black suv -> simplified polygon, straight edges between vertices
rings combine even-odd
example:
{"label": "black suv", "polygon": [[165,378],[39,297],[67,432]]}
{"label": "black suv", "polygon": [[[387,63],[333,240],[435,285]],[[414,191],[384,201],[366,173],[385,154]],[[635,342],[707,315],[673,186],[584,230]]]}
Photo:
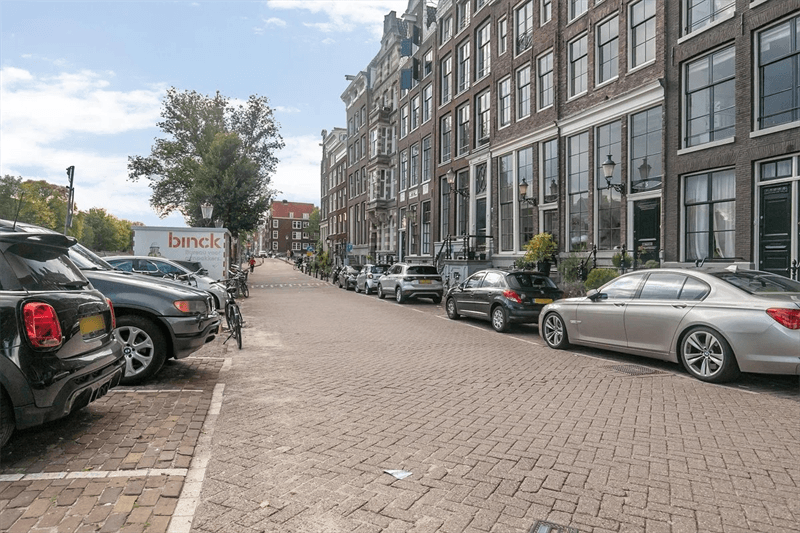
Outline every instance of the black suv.
{"label": "black suv", "polygon": [[[126,368],[122,384],[131,385],[147,380],[156,374],[168,358],[182,359],[216,338],[220,325],[220,319],[214,308],[212,297],[208,293],[182,284],[118,270],[79,243],[69,248],[69,256],[92,285],[111,300],[117,317],[116,336],[123,342]],[[24,232],[51,231],[28,224],[16,223],[16,231]],[[0,220],[0,232],[12,226],[12,222]]]}
{"label": "black suv", "polygon": [[115,317],[110,301],[90,284],[68,257],[67,249],[76,243],[74,238],[52,233],[19,233],[0,227],[0,447],[7,442],[15,428],[23,429],[61,418],[99,398],[122,380],[125,364],[122,345],[113,334]]}

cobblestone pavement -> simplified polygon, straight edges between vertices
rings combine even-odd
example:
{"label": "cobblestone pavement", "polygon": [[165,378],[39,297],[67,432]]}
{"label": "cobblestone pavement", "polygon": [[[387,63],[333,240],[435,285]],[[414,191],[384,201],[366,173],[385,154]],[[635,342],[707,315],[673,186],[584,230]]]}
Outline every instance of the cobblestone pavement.
{"label": "cobblestone pavement", "polygon": [[[496,334],[486,322],[447,320],[441,307],[424,300],[403,305],[343,290],[300,273],[279,260],[266,260],[251,277],[251,298],[240,302],[246,322],[243,351],[218,341],[186,359],[168,364],[155,382],[136,388],[120,388],[66,420],[18,434],[0,456],[0,531],[21,532],[309,532],[527,532],[540,520],[569,527],[581,532],[800,532],[800,394],[796,378],[748,376],[732,386],[714,386],[691,379],[673,364],[589,350],[551,351],[543,345],[534,326],[518,327],[509,334]],[[406,479],[396,479],[385,470],[410,471]]]}

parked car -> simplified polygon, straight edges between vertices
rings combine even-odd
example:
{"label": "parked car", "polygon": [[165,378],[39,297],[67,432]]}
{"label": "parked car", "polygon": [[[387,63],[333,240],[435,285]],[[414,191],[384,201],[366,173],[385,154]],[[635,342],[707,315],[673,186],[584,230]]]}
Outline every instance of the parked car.
{"label": "parked car", "polygon": [[224,308],[229,296],[224,286],[208,276],[201,275],[174,261],[162,257],[122,256],[109,256],[102,259],[120,270],[162,278],[166,277],[176,279],[186,284],[200,289],[213,295],[215,308],[221,312]]}
{"label": "parked car", "polygon": [[[125,374],[121,382],[125,385],[137,384],[154,376],[168,358],[182,359],[216,338],[220,325],[220,318],[214,309],[213,298],[207,293],[180,283],[127,272],[116,269],[79,243],[68,248],[69,257],[93,286],[112,301],[116,317],[116,336],[123,344],[123,352],[125,359]],[[14,231],[24,233],[56,232],[28,224],[0,220],[0,231]]]}
{"label": "parked car", "polygon": [[22,233],[0,227],[0,375],[0,448],[7,442],[15,429],[23,429],[61,418],[101,397],[122,380],[125,366],[123,347],[114,334],[114,311],[109,300],[91,285],[69,258],[67,249],[76,243],[74,238],[43,232]]}
{"label": "parked car", "polygon": [[184,267],[194,274],[202,276],[208,276],[208,272],[206,268],[203,267],[202,263],[197,261],[182,260],[178,260],[172,259],[173,262]]}
{"label": "parked car", "polygon": [[381,277],[390,267],[390,265],[382,264],[366,264],[361,270],[356,278],[355,292],[361,292],[362,290],[369,295],[373,290],[377,289],[378,282]]}
{"label": "parked car", "polygon": [[730,267],[726,269],[695,270],[659,269],[632,272],[615,279],[584,297],[563,299],[546,306],[540,314],[539,329],[542,337],[551,348],[565,348],[571,343],[656,358],[681,363],[692,376],[704,381],[717,383],[735,379],[740,372],[794,374],[800,373],[800,282],[765,272]]}
{"label": "parked car", "polygon": [[450,290],[445,298],[445,307],[449,318],[457,319],[463,316],[489,320],[496,331],[505,332],[511,323],[537,323],[540,313],[544,306],[563,296],[563,291],[546,275],[532,271],[518,270],[506,271],[494,269],[487,269],[476,272]]}
{"label": "parked car", "polygon": [[434,266],[408,263],[395,263],[383,274],[378,283],[377,291],[378,297],[382,299],[389,295],[394,296],[398,303],[402,303],[411,298],[431,298],[436,305],[442,301],[443,291],[442,278]]}
{"label": "parked car", "polygon": [[356,264],[352,264],[343,267],[338,274],[337,283],[339,287],[348,290],[355,289],[357,277],[363,266]]}

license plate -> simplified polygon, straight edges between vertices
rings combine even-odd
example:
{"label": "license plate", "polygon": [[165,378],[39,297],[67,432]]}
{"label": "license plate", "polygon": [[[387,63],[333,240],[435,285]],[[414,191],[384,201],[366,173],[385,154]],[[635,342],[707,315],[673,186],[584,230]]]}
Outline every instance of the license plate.
{"label": "license plate", "polygon": [[105,331],[105,323],[102,315],[96,315],[88,317],[80,319],[80,329],[82,336],[86,339],[98,336]]}
{"label": "license plate", "polygon": [[553,302],[553,300],[548,298],[537,298],[534,300],[536,304],[548,304]]}
{"label": "license plate", "polygon": [[431,284],[431,280],[419,280],[419,284]]}

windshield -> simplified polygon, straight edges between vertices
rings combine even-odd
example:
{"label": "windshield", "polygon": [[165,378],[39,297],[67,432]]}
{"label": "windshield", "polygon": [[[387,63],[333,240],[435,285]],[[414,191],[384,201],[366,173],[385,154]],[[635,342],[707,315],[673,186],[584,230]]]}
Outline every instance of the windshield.
{"label": "windshield", "polygon": [[438,272],[434,266],[409,266],[407,272],[408,274],[431,275],[438,275]]}
{"label": "windshield", "polygon": [[41,291],[70,289],[79,290],[84,288],[90,284],[68,259],[64,248],[45,245],[40,243],[22,242],[8,247],[2,255],[13,273],[3,272],[0,276],[0,290],[19,290],[20,288],[31,291]]}
{"label": "windshield", "polygon": [[799,293],[800,293],[800,282],[794,281],[785,277],[762,272],[748,271],[739,271],[735,272],[724,272],[714,273],[713,275],[751,294]]}
{"label": "windshield", "polygon": [[69,258],[82,270],[114,270],[115,268],[95,254],[80,244],[76,244],[69,249]]}

